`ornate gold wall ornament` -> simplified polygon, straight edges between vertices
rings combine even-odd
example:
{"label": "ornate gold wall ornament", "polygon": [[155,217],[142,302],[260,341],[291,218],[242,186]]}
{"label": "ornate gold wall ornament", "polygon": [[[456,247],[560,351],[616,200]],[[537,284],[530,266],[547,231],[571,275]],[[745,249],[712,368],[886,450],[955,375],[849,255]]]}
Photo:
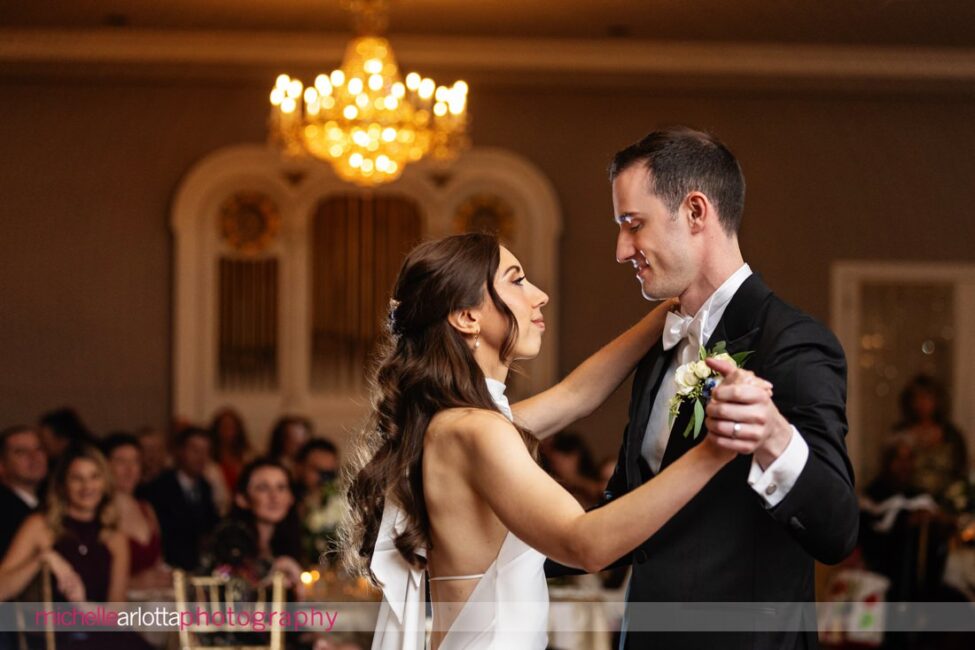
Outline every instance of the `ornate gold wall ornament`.
{"label": "ornate gold wall ornament", "polygon": [[476,194],[471,196],[458,206],[454,216],[454,226],[455,232],[483,232],[495,234],[504,242],[512,243],[515,235],[515,213],[511,205],[501,197],[489,194]]}
{"label": "ornate gold wall ornament", "polygon": [[221,236],[224,242],[237,252],[249,255],[255,255],[264,251],[273,243],[280,229],[281,216],[277,205],[263,193],[255,191],[239,191],[224,201],[220,208],[219,221]]}

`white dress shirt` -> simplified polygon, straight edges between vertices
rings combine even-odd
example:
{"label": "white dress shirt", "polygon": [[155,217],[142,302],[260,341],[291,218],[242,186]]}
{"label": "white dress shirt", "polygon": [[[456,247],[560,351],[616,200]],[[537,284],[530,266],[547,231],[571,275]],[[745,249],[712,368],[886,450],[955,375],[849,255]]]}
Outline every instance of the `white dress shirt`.
{"label": "white dress shirt", "polygon": [[[673,360],[665,373],[653,404],[642,446],[641,453],[654,473],[658,473],[670,436],[669,402],[676,392],[675,376],[677,368],[681,365],[697,359],[701,345],[708,343],[724,312],[734,295],[752,273],[748,265],[743,263],[705,302],[694,316],[688,328],[688,337],[678,344]],[[748,480],[749,485],[761,496],[769,508],[774,507],[788,494],[805,465],[809,453],[808,446],[794,426],[792,437],[784,452],[764,470],[753,457]]]}
{"label": "white dress shirt", "polygon": [[12,491],[29,507],[32,509],[37,509],[39,505],[39,500],[36,495],[20,487],[10,486]]}

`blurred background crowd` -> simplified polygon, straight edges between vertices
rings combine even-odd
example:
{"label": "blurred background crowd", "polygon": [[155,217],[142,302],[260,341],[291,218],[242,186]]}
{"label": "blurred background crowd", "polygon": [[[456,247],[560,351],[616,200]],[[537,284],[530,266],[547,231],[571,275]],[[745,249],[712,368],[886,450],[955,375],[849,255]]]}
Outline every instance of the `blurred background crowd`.
{"label": "blurred background crowd", "polygon": [[[205,426],[177,418],[168,430],[147,429],[93,433],[76,410],[66,407],[43,413],[35,424],[13,425],[0,432],[0,595],[6,600],[29,598],[44,561],[49,566],[57,600],[125,602],[171,593],[174,568],[198,574],[231,575],[257,586],[274,570],[283,573],[289,599],[309,598],[309,571],[341,581],[333,553],[337,527],[346,509],[339,489],[340,453],[334,442],[316,434],[314,424],[305,416],[283,415],[264,436],[252,434],[240,414],[232,408],[220,409]],[[900,420],[883,443],[878,476],[861,477],[862,515],[860,545],[844,565],[888,580],[887,601],[975,601],[964,575],[968,568],[952,561],[975,546],[975,490],[963,435],[947,416],[948,394],[934,378],[919,374],[902,389]],[[596,458],[582,435],[567,430],[543,441],[540,463],[586,507],[597,504],[615,466],[615,457]],[[600,586],[611,591],[625,582],[625,570],[602,574]],[[891,636],[903,647],[913,647],[906,636]],[[842,581],[833,581],[831,589],[843,590]]]}

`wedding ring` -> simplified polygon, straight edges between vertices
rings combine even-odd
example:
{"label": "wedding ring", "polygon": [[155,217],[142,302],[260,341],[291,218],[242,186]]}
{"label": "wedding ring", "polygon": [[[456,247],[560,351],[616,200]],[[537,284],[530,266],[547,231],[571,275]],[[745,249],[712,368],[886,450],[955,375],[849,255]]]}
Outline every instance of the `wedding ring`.
{"label": "wedding ring", "polygon": [[733,426],[732,439],[736,439],[738,433],[740,433],[742,425],[741,424],[736,422]]}

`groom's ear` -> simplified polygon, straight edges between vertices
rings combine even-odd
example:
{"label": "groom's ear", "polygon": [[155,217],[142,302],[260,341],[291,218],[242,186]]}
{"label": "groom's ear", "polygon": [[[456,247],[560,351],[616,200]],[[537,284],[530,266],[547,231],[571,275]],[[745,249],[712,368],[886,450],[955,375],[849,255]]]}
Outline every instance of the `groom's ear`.
{"label": "groom's ear", "polygon": [[473,335],[480,331],[481,310],[474,308],[452,311],[448,316],[448,323],[462,334],[467,335]]}
{"label": "groom's ear", "polygon": [[685,200],[686,216],[693,234],[699,233],[703,231],[708,221],[717,217],[714,207],[708,199],[706,195],[697,191],[688,194]]}

